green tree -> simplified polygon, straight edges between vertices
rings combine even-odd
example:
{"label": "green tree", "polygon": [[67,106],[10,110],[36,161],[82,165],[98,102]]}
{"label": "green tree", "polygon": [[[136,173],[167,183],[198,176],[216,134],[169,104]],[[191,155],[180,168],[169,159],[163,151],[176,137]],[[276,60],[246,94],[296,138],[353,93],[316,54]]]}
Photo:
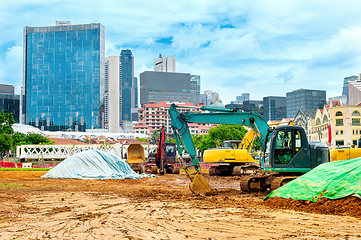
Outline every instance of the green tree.
{"label": "green tree", "polygon": [[191,135],[192,139],[192,140],[194,144],[195,148],[199,149],[201,143],[204,136],[205,135],[193,134]]}
{"label": "green tree", "polygon": [[158,140],[160,135],[161,128],[160,128],[157,130],[153,131],[153,132],[150,138],[149,139],[149,143],[152,144],[158,144]]}
{"label": "green tree", "polygon": [[144,138],[136,137],[137,140],[141,142],[147,142],[147,138]]}
{"label": "green tree", "polygon": [[213,148],[221,146],[224,140],[242,140],[247,131],[243,126],[237,125],[219,125],[215,127],[210,129],[207,135],[204,136],[197,147],[202,152],[210,148]]}
{"label": "green tree", "polygon": [[5,156],[8,151],[12,149],[13,144],[12,140],[11,135],[10,135],[6,133],[0,133],[0,151],[1,159]]}
{"label": "green tree", "polygon": [[27,145],[28,144],[37,144],[48,145],[55,144],[50,139],[46,137],[41,134],[32,133],[28,133],[30,134],[27,134],[25,140]]}
{"label": "green tree", "polygon": [[20,132],[16,132],[12,135],[13,145],[15,146],[24,145],[22,144],[27,144],[26,141],[26,134]]}
{"label": "green tree", "polygon": [[6,113],[2,112],[0,112],[0,152],[1,158],[10,150],[11,150],[13,145],[13,141],[11,136],[14,132],[12,126],[15,122],[12,113]]}
{"label": "green tree", "polygon": [[4,113],[3,111],[1,112],[0,113],[0,133],[5,133],[10,135],[14,133],[12,126],[15,122],[13,118],[13,117],[12,113]]}
{"label": "green tree", "polygon": [[176,143],[176,142],[175,138],[169,137],[166,141],[166,143]]}
{"label": "green tree", "polygon": [[16,132],[12,135],[13,145],[15,146],[26,145],[41,144],[46,145],[50,145],[54,144],[54,142],[50,142],[52,141],[41,134],[33,133],[25,134],[20,132]]}

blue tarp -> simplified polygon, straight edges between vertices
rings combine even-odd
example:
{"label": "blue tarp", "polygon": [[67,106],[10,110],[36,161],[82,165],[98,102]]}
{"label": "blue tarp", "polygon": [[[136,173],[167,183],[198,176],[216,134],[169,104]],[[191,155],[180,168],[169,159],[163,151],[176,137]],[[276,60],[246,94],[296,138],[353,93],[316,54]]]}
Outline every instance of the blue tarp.
{"label": "blue tarp", "polygon": [[139,179],[145,177],[155,177],[155,175],[142,174],[138,174],[132,170],[128,164],[123,160],[116,156],[112,154],[96,150],[90,150],[85,152],[79,153],[68,158],[63,161],[55,167],[42,176],[44,178],[65,178],[88,179]]}

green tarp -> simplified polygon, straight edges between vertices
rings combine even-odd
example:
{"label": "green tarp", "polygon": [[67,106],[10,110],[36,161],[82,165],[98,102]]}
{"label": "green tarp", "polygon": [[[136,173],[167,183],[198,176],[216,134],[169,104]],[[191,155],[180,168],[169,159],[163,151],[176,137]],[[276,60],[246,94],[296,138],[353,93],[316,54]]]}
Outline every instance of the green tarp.
{"label": "green tarp", "polygon": [[305,200],[316,201],[321,198],[337,199],[355,194],[361,195],[361,158],[353,159],[340,161],[336,161],[322,164],[311,171],[273,191],[267,195],[265,199],[275,197],[290,198],[294,200]]}

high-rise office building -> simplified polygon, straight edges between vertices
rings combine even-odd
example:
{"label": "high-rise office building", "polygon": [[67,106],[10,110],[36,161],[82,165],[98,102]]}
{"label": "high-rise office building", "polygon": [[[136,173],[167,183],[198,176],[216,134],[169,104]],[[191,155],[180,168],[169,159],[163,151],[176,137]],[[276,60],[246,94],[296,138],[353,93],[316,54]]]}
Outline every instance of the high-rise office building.
{"label": "high-rise office building", "polygon": [[176,57],[174,56],[171,58],[167,58],[164,54],[163,56],[160,54],[158,59],[154,59],[154,71],[161,72],[176,72]]}
{"label": "high-rise office building", "polygon": [[196,105],[196,98],[195,93],[191,91],[191,77],[189,73],[179,73],[161,72],[145,71],[140,74],[140,102],[141,106],[147,104],[151,101],[157,103],[161,101],[174,101],[189,102]]}
{"label": "high-rise office building", "polygon": [[205,97],[204,101],[205,100],[204,104],[207,106],[210,106],[211,102],[212,94],[212,90],[205,90],[204,93]]}
{"label": "high-rise office building", "polygon": [[294,118],[299,110],[308,110],[323,109],[323,108],[326,103],[326,91],[322,90],[299,89],[291,92],[286,93],[286,104],[287,118]]}
{"label": "high-rise office building", "polygon": [[236,99],[236,103],[241,104],[243,104],[244,101],[249,101],[250,99],[250,93],[242,93],[242,94],[241,96],[237,96]]}
{"label": "high-rise office building", "polygon": [[342,96],[346,96],[347,100],[346,99],[346,104],[349,104],[349,86],[348,82],[352,82],[360,80],[358,76],[351,76],[349,77],[345,77],[343,83]]}
{"label": "high-rise office building", "polygon": [[120,75],[120,60],[119,56],[110,56],[105,59],[105,89],[104,118],[105,126],[111,133],[115,133],[119,132],[119,123],[120,125],[119,116],[119,97],[120,89],[119,91]]}
{"label": "high-rise office building", "polygon": [[274,96],[263,97],[263,113],[264,117],[268,120],[281,120],[286,117],[286,97]]}
{"label": "high-rise office building", "polygon": [[194,94],[195,98],[195,104],[197,105],[201,102],[200,99],[200,76],[198,75],[191,75],[191,80],[190,84],[191,88],[191,92]]}
{"label": "high-rise office building", "polygon": [[125,121],[132,121],[131,116],[131,109],[135,107],[135,92],[134,85],[135,87],[134,80],[134,59],[131,50],[122,50],[120,56],[120,63],[121,69],[120,73],[121,89],[121,104],[120,119],[121,123]]}
{"label": "high-rise office building", "polygon": [[13,118],[18,124],[19,122],[19,111],[20,99],[20,95],[16,94],[15,95],[14,89],[15,89],[13,85],[0,84],[0,112],[8,113],[12,113],[13,114]]}
{"label": "high-rise office building", "polygon": [[104,94],[104,56],[105,48],[104,44],[105,30],[101,24],[97,23],[73,25],[69,22],[56,22],[56,26],[36,27],[25,27],[23,38],[23,80],[22,85],[23,91],[22,112],[25,123],[46,130],[62,130],[85,131],[86,129],[101,128],[103,114]]}
{"label": "high-rise office building", "polygon": [[139,93],[138,82],[138,78],[136,77],[134,77],[134,90],[135,96],[134,94],[135,98],[135,104],[134,108],[138,108],[139,106]]}
{"label": "high-rise office building", "polygon": [[352,106],[360,106],[361,102],[361,81],[350,81],[348,82],[349,98],[349,102],[348,104]]}

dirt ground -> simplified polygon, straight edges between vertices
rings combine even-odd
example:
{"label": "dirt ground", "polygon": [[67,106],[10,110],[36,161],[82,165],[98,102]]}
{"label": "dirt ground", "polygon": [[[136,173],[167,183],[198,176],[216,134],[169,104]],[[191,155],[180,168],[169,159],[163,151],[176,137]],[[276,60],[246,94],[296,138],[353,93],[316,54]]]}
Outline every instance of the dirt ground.
{"label": "dirt ground", "polygon": [[[361,204],[359,198],[350,198],[334,205],[328,201],[316,204],[307,202],[279,199],[263,202],[265,193],[241,194],[237,177],[206,177],[211,185],[219,190],[219,194],[215,196],[195,196],[188,189],[189,180],[185,174],[160,176],[156,178],[145,178],[141,180],[77,180],[43,179],[39,177],[46,172],[19,172],[0,172],[0,239],[350,239],[361,239],[361,217],[354,213]],[[347,203],[347,209],[339,212],[338,209]]]}

